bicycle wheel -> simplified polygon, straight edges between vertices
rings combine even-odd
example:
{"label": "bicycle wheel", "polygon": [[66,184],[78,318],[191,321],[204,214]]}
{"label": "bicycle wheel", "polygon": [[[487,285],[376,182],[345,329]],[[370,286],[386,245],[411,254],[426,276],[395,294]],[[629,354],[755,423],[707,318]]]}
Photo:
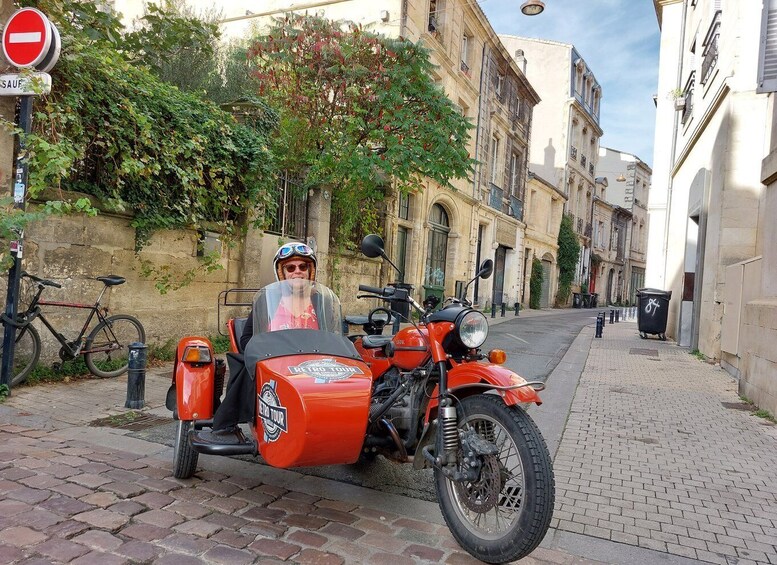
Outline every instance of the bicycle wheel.
{"label": "bicycle wheel", "polygon": [[[16,328],[14,354],[14,358],[11,381],[11,388],[23,383],[36,365],[40,355],[41,347],[40,337],[36,329],[32,325],[21,328]],[[3,340],[0,336],[0,362],[2,362],[3,352]]]}
{"label": "bicycle wheel", "polygon": [[145,331],[140,321],[130,315],[117,315],[107,318],[95,327],[88,337],[84,349],[84,356],[86,365],[95,376],[102,378],[116,377],[126,372],[128,368],[128,346],[134,342],[145,343]]}

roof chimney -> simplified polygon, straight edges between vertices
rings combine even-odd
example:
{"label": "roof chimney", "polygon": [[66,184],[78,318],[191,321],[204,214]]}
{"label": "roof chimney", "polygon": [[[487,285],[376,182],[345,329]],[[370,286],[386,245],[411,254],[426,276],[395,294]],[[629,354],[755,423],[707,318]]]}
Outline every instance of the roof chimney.
{"label": "roof chimney", "polygon": [[524,75],[526,74],[527,60],[522,49],[515,50],[514,58],[518,66],[521,70]]}

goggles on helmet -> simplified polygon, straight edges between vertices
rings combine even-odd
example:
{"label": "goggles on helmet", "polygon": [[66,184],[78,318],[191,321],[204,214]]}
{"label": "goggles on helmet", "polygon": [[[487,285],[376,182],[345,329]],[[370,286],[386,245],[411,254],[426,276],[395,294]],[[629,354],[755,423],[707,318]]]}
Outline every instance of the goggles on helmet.
{"label": "goggles on helmet", "polygon": [[277,253],[277,257],[280,261],[293,255],[297,255],[305,257],[309,257],[314,255],[313,250],[308,245],[300,243],[288,243],[280,247]]}

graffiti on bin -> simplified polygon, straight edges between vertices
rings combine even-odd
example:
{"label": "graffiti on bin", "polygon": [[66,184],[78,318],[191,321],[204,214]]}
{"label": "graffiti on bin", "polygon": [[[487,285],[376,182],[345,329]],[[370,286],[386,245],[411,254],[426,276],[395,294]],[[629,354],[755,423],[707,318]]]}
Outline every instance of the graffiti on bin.
{"label": "graffiti on bin", "polygon": [[645,314],[654,315],[659,309],[659,304],[658,299],[650,298],[644,309]]}

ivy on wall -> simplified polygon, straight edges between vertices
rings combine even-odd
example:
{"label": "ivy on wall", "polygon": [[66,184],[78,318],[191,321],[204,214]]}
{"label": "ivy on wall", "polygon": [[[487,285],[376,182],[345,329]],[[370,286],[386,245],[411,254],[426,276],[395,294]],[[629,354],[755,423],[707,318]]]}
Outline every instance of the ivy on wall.
{"label": "ivy on wall", "polygon": [[563,215],[561,223],[558,238],[558,244],[559,288],[557,294],[557,305],[564,305],[568,302],[571,291],[571,285],[574,280],[576,270],[580,251],[580,245],[576,234],[573,229],[572,220],[569,215]]}
{"label": "ivy on wall", "polygon": [[530,279],[530,301],[529,306],[533,309],[541,309],[541,304],[542,286],[544,278],[544,274],[542,266],[542,262],[538,257],[533,257]]}

